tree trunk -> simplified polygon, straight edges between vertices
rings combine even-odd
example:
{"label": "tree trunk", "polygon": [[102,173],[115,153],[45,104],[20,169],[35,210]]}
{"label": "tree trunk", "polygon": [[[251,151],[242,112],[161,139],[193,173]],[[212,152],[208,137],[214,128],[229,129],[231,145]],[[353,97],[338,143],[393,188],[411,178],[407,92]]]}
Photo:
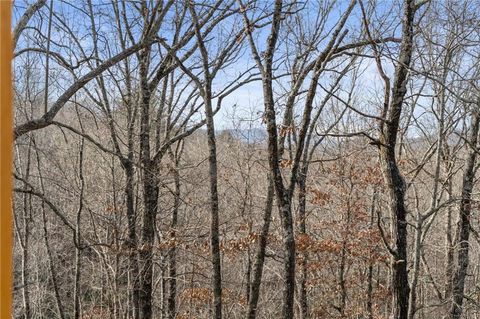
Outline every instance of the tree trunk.
{"label": "tree trunk", "polygon": [[202,66],[204,74],[204,78],[203,85],[197,78],[193,80],[196,81],[204,102],[205,108],[205,115],[207,130],[207,138],[209,154],[208,158],[209,166],[210,205],[210,242],[212,269],[213,307],[213,318],[218,319],[222,319],[222,286],[221,259],[219,227],[219,211],[217,158],[216,141],[213,110],[212,105],[212,82],[214,75],[210,74],[208,52],[205,45],[200,28],[199,21],[194,6],[190,2],[189,7],[194,23],[195,32],[199,48],[202,58]]}
{"label": "tree trunk", "polygon": [[[24,319],[28,319],[32,318],[31,304],[30,300],[29,281],[30,274],[29,273],[29,252],[31,229],[30,225],[32,216],[32,195],[24,193],[23,196],[22,222],[23,228],[23,236],[20,232],[18,233],[21,245],[22,251],[22,256],[21,260],[22,266],[21,271],[22,287],[22,299],[24,311]],[[30,142],[27,154],[27,160],[25,164],[25,179],[28,181],[30,177],[31,153],[31,144]],[[22,236],[23,240],[20,239]]]}
{"label": "tree trunk", "polygon": [[128,231],[128,238],[126,246],[128,252],[129,272],[133,281],[133,285],[131,295],[131,316],[135,319],[139,318],[139,300],[140,296],[139,281],[139,272],[136,230],[136,215],[134,203],[134,169],[130,160],[123,165],[126,178],[125,190],[127,223]]}
{"label": "tree trunk", "polygon": [[153,312],[152,306],[153,256],[153,247],[155,239],[155,224],[157,211],[158,195],[158,186],[155,167],[154,163],[151,159],[150,144],[150,105],[151,93],[148,81],[148,70],[150,55],[150,47],[141,52],[140,57],[140,65],[141,113],[140,142],[143,184],[143,197],[144,205],[142,235],[142,239],[141,246],[139,250],[139,258],[141,262],[139,302],[140,319],[148,319],[152,318]]}
{"label": "tree trunk", "polygon": [[[46,213],[45,202],[42,200],[41,207],[43,226],[43,235],[46,251],[47,252],[48,266],[49,269],[53,287],[58,314],[58,318],[62,319],[66,318],[60,294],[58,282],[54,265],[53,258],[53,254],[50,246],[48,230],[47,223],[47,217]],[[39,181],[42,193],[45,194],[45,186],[43,180],[43,176],[41,168],[39,152],[35,142],[35,138],[32,138],[35,147],[37,167],[39,177]]]}
{"label": "tree trunk", "polygon": [[[450,309],[450,319],[461,319],[464,295],[465,283],[469,262],[469,240],[470,230],[471,198],[475,176],[475,168],[477,156],[478,135],[480,126],[480,112],[477,108],[473,110],[472,129],[470,139],[468,144],[473,148],[470,152],[467,162],[466,169],[464,173],[458,223],[455,243],[454,247],[457,247],[457,263],[455,266],[452,288],[452,303]],[[480,107],[480,104],[475,107]]]}
{"label": "tree trunk", "polygon": [[421,259],[422,240],[423,226],[423,218],[419,213],[417,216],[417,221],[415,227],[415,234],[414,253],[413,276],[411,284],[411,291],[409,303],[409,313],[408,318],[413,319],[416,311],[417,289],[418,280],[419,276]]}
{"label": "tree trunk", "polygon": [[140,315],[140,319],[148,319],[152,318],[153,312],[152,306],[153,260],[153,247],[155,239],[155,223],[157,211],[157,206],[158,190],[156,178],[153,169],[153,165],[147,165],[144,171],[144,210],[142,236],[142,244],[140,248],[141,271],[140,280],[141,280],[139,297]]}
{"label": "tree trunk", "polygon": [[178,216],[180,204],[180,198],[181,194],[180,185],[180,175],[178,169],[179,158],[174,158],[175,163],[174,176],[175,189],[174,190],[174,205],[172,215],[171,228],[170,235],[174,242],[168,253],[168,273],[169,278],[168,280],[167,315],[167,319],[176,319],[176,305],[177,283],[177,268],[176,264],[177,258],[176,240],[178,221]]}
{"label": "tree trunk", "polygon": [[205,107],[209,156],[210,203],[211,209],[211,229],[210,229],[213,278],[213,294],[214,298],[213,302],[214,314],[214,318],[218,319],[222,319],[222,300],[221,296],[222,292],[221,261],[220,243],[219,236],[219,210],[217,170],[216,141],[212,107],[211,84],[209,80],[207,80],[204,99],[205,103]]}
{"label": "tree trunk", "polygon": [[[308,170],[306,162],[300,173],[299,180],[299,188],[298,197],[299,205],[298,210],[300,222],[300,234],[306,235],[306,182]],[[304,251],[302,254],[301,264],[300,285],[299,289],[300,291],[299,301],[300,305],[300,319],[308,319],[308,305],[306,284],[307,278],[307,264],[308,252]]]}
{"label": "tree trunk", "polygon": [[[452,230],[452,208],[449,206],[447,210],[445,236],[445,245],[446,243],[445,252],[446,261],[445,264],[445,271],[444,294],[444,299],[447,300],[452,296],[452,282],[454,266],[454,252]],[[450,178],[447,185],[448,193],[448,200],[453,200],[452,186],[452,182]]]}
{"label": "tree trunk", "polygon": [[263,225],[259,241],[254,267],[253,280],[251,284],[251,290],[249,295],[248,306],[248,319],[256,319],[256,314],[259,296],[265,258],[265,254],[266,250],[273,206],[274,193],[274,189],[272,180],[269,176],[268,182],[268,186],[267,197],[263,219]]}
{"label": "tree trunk", "polygon": [[80,239],[81,235],[81,216],[83,208],[84,192],[85,184],[83,172],[84,146],[85,141],[82,137],[80,146],[79,157],[79,171],[80,187],[79,206],[77,212],[76,220],[75,239],[75,268],[74,291],[74,318],[77,319],[81,317],[81,305],[80,301],[81,297],[81,275],[82,271],[81,250],[82,243]]}
{"label": "tree trunk", "polygon": [[[405,194],[406,186],[397,164],[395,151],[400,120],[406,91],[407,77],[413,49],[413,29],[415,10],[415,0],[404,0],[404,18],[402,30],[402,38],[397,66],[395,72],[391,99],[388,103],[386,110],[387,121],[380,123],[380,137],[379,154],[384,180],[388,190],[389,202],[389,207],[392,223],[391,227],[394,244],[392,251],[392,318],[399,319],[407,319],[408,314],[409,294],[410,290],[408,282],[407,259],[407,213],[405,205]],[[387,96],[391,92],[386,92]]]}
{"label": "tree trunk", "polygon": [[[366,304],[367,316],[368,319],[373,319],[373,290],[374,292],[373,283],[373,273],[374,263],[371,259],[368,261],[367,278],[367,300]],[[374,226],[375,217],[375,213],[377,197],[377,190],[378,189],[374,188],[372,198],[370,210],[370,224],[369,226],[372,230]]]}
{"label": "tree trunk", "polygon": [[392,257],[392,285],[393,287],[392,318],[399,319],[407,319],[409,291],[407,265],[407,224],[406,217],[407,213],[405,207],[404,200],[405,186],[403,178],[399,172],[395,157],[394,148],[390,144],[390,147],[384,147],[381,152],[381,160],[384,171],[384,176],[389,192],[390,201],[389,206],[392,216],[392,234],[395,241],[395,252]]}
{"label": "tree trunk", "polygon": [[[295,276],[295,246],[292,214],[291,209],[291,197],[284,185],[279,165],[279,156],[275,108],[273,94],[271,65],[267,67],[270,68],[269,72],[265,72],[263,86],[265,103],[265,116],[267,124],[268,142],[268,158],[270,170],[272,174],[278,208],[283,231],[283,241],[284,275],[283,279],[284,283],[283,292],[282,317],[286,319],[293,318],[294,308]],[[275,6],[282,6],[281,1],[277,1]],[[275,39],[278,31],[278,28],[275,32]]]}

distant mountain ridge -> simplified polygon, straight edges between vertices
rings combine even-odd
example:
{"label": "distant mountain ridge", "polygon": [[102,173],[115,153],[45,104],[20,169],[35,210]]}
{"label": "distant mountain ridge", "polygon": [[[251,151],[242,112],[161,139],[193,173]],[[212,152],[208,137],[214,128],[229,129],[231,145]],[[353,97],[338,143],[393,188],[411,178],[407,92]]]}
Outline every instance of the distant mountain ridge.
{"label": "distant mountain ridge", "polygon": [[251,143],[261,143],[267,141],[267,134],[265,129],[259,128],[250,128],[246,129],[223,129],[218,131],[218,135],[227,134],[234,138],[250,144]]}

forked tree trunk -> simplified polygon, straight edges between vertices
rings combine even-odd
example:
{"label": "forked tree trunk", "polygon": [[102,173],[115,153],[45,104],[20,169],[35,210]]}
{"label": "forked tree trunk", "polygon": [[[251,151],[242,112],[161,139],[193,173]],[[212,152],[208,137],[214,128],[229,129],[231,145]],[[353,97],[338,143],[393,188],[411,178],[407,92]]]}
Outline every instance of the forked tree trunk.
{"label": "forked tree trunk", "polygon": [[211,74],[210,69],[208,52],[206,48],[200,27],[199,22],[193,3],[189,3],[189,8],[194,24],[194,28],[197,41],[202,58],[202,66],[204,74],[203,87],[198,78],[193,81],[196,81],[204,102],[205,108],[205,115],[207,130],[207,139],[209,154],[208,158],[209,166],[210,205],[210,241],[212,272],[213,304],[213,318],[218,319],[222,319],[222,285],[221,262],[221,257],[219,227],[219,208],[218,185],[217,153],[216,146],[216,138],[214,122],[214,114],[212,104],[213,95],[212,92],[212,83],[214,75]]}
{"label": "forked tree trunk", "polygon": [[402,38],[397,66],[395,72],[391,99],[385,113],[387,121],[381,123],[380,134],[379,156],[385,183],[388,191],[389,207],[392,223],[391,227],[394,244],[392,254],[392,319],[407,319],[408,315],[410,287],[408,282],[407,259],[407,213],[405,205],[405,194],[406,186],[403,178],[399,170],[396,158],[396,147],[397,137],[407,84],[409,67],[413,50],[413,31],[414,17],[416,8],[414,0],[405,0],[402,33]]}

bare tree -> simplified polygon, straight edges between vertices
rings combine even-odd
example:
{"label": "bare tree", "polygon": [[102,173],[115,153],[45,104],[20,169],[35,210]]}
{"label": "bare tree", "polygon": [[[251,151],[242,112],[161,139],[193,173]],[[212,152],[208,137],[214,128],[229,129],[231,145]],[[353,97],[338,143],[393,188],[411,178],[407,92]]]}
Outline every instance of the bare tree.
{"label": "bare tree", "polygon": [[[389,209],[391,214],[393,246],[387,244],[392,257],[392,277],[393,295],[392,318],[407,318],[408,314],[410,289],[408,280],[407,263],[407,212],[405,202],[406,183],[397,165],[396,152],[397,136],[405,98],[407,92],[408,70],[411,61],[413,50],[414,26],[415,12],[419,9],[415,1],[405,0],[403,6],[402,39],[392,86],[388,77],[385,73],[378,51],[374,43],[373,46],[378,71],[384,82],[384,100],[379,122],[379,137],[378,146],[381,165],[385,181],[389,191]],[[369,30],[368,16],[361,1],[364,24],[368,37],[372,40],[372,36]]]}

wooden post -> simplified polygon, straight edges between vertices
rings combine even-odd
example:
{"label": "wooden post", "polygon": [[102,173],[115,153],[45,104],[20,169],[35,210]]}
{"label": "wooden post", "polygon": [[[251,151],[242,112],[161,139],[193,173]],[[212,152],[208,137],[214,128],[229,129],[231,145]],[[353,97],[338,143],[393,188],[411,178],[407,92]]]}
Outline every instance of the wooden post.
{"label": "wooden post", "polygon": [[12,134],[13,130],[12,103],[12,79],[11,72],[12,50],[11,27],[11,1],[0,1],[0,318],[11,319],[12,299],[12,253],[13,249],[12,230],[12,174],[11,170],[12,166]]}

